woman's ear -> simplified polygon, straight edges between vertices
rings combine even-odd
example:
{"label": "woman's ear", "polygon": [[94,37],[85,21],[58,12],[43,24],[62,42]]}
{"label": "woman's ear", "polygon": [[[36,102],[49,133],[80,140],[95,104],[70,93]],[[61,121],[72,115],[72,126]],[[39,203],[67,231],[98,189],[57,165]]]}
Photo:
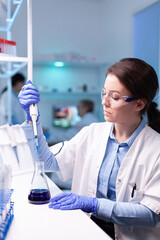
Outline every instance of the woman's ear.
{"label": "woman's ear", "polygon": [[135,100],[136,102],[136,111],[140,111],[146,106],[147,100],[143,98],[144,99],[139,99]]}

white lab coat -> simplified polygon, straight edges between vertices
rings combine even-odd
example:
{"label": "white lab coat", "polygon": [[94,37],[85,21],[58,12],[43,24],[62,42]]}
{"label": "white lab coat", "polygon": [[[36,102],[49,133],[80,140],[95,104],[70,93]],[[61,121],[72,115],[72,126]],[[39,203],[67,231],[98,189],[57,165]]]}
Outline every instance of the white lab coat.
{"label": "white lab coat", "polygon": [[[160,139],[160,135],[155,131],[146,125],[145,127],[137,137],[125,157],[120,167],[116,183],[116,195],[117,201],[124,202],[140,203],[146,206],[157,214],[160,214]],[[72,192],[82,195],[94,197],[96,196],[98,174],[102,163],[110,131],[111,123],[100,123],[92,124],[88,127],[83,128],[74,138],[67,142],[64,142],[64,146],[56,156],[57,161],[61,171],[62,177],[66,180],[73,177],[72,188]],[[116,239],[126,240],[131,239],[139,240],[143,239],[148,240],[160,240],[160,223],[154,228],[128,227],[120,227],[115,224],[115,231]],[[51,147],[51,150],[54,154],[61,146],[58,144]],[[133,199],[131,197],[131,193],[135,182],[137,186]]]}

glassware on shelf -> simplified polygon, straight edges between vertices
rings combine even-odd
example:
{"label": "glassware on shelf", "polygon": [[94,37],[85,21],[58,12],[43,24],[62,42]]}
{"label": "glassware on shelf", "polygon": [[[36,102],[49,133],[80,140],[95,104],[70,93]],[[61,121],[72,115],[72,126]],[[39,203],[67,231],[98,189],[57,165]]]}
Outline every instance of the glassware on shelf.
{"label": "glassware on shelf", "polygon": [[36,161],[34,164],[34,171],[32,180],[31,185],[30,192],[28,196],[28,199],[30,203],[35,204],[41,204],[48,203],[50,200],[51,196],[47,181],[46,176],[44,172],[44,163],[39,161]]}
{"label": "glassware on shelf", "polygon": [[7,40],[8,39],[4,39],[0,38],[0,53],[11,55],[16,56],[16,42]]}

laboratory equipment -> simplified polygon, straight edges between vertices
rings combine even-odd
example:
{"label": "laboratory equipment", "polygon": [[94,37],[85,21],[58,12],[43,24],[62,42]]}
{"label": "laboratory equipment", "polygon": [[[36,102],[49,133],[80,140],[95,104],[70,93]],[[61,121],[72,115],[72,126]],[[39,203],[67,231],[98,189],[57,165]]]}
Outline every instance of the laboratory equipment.
{"label": "laboratory equipment", "polygon": [[47,181],[44,171],[44,163],[39,161],[38,161],[34,163],[34,171],[32,180],[31,185],[31,189],[29,194],[28,197],[29,202],[33,204],[41,204],[48,203],[50,200],[51,196]]}
{"label": "laboratory equipment", "polygon": [[30,114],[32,121],[33,125],[33,129],[34,133],[36,146],[37,152],[39,154],[38,138],[37,135],[37,127],[36,123],[38,115],[38,111],[37,104],[31,104],[29,108],[30,112]]}
{"label": "laboratory equipment", "polygon": [[10,192],[11,180],[12,176],[11,171],[11,167],[9,165],[3,164],[3,162],[1,156],[0,157],[0,209],[2,208],[3,204],[7,201],[8,197],[8,193]]}
{"label": "laboratory equipment", "polygon": [[14,189],[10,189],[11,183],[11,170],[10,166],[3,164],[3,161],[0,155],[0,239],[3,240],[4,240],[10,225],[12,221],[14,215],[13,211],[13,207],[14,203],[11,201],[11,197],[13,190]]}
{"label": "laboratory equipment", "polygon": [[11,189],[8,194],[8,198],[7,199],[3,204],[3,205],[0,209],[0,239],[3,240],[4,240],[6,236],[13,219],[14,215],[14,202],[11,201],[11,196],[13,192],[13,189]]}
{"label": "laboratory equipment", "polygon": [[8,41],[10,40],[0,38],[0,53],[11,55],[16,56],[16,42],[14,41]]}
{"label": "laboratory equipment", "polygon": [[67,106],[62,105],[60,106],[57,105],[53,107],[53,125],[57,127],[68,128],[66,127],[71,127],[75,125],[76,125],[76,123],[80,121],[80,117],[78,115],[78,111],[77,106],[71,106],[67,105]]}

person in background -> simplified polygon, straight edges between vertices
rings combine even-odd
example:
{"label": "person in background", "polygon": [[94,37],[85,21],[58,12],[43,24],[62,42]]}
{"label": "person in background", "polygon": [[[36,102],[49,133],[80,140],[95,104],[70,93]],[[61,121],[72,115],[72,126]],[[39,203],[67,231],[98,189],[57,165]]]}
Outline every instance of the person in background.
{"label": "person in background", "polygon": [[90,125],[90,124],[95,122],[99,122],[98,118],[97,118],[93,112],[94,112],[94,102],[90,100],[81,100],[78,105],[78,117],[79,115],[81,117],[80,121],[76,123],[76,125],[69,128],[63,135],[59,141],[61,140],[62,141],[69,140],[75,136],[83,127]]}
{"label": "person in background", "polygon": [[[153,68],[148,64],[140,59],[132,58],[125,58],[109,67],[102,92],[102,100],[105,122],[95,123],[85,127],[75,136],[69,141],[52,146],[49,148],[43,135],[39,119],[37,120],[39,149],[39,159],[44,162],[45,169],[49,171],[59,171],[64,179],[73,178],[72,185],[72,192],[59,194],[50,199],[49,207],[53,209],[69,210],[80,209],[87,213],[91,213],[91,219],[103,229],[108,234],[114,239],[125,240],[138,240],[142,239],[149,240],[159,240],[160,232],[160,150],[159,146],[160,142],[160,112],[155,101],[155,97],[159,87],[157,75]],[[32,153],[35,159],[36,152],[34,142],[33,129],[29,112],[29,105],[33,103],[38,104],[40,99],[38,91],[33,85],[27,84],[21,91],[19,95],[19,100],[21,105],[27,113],[27,121],[23,125],[24,130],[28,139]],[[148,125],[144,120],[143,115],[147,112],[148,120]]]}
{"label": "person in background", "polygon": [[[11,123],[14,124],[20,124],[24,122],[25,121],[25,117],[24,112],[20,106],[18,98],[18,94],[25,82],[25,77],[20,73],[18,73],[14,75],[11,80],[12,84],[11,101]],[[2,125],[8,123],[8,92],[7,87],[3,89],[0,95],[0,125]]]}

